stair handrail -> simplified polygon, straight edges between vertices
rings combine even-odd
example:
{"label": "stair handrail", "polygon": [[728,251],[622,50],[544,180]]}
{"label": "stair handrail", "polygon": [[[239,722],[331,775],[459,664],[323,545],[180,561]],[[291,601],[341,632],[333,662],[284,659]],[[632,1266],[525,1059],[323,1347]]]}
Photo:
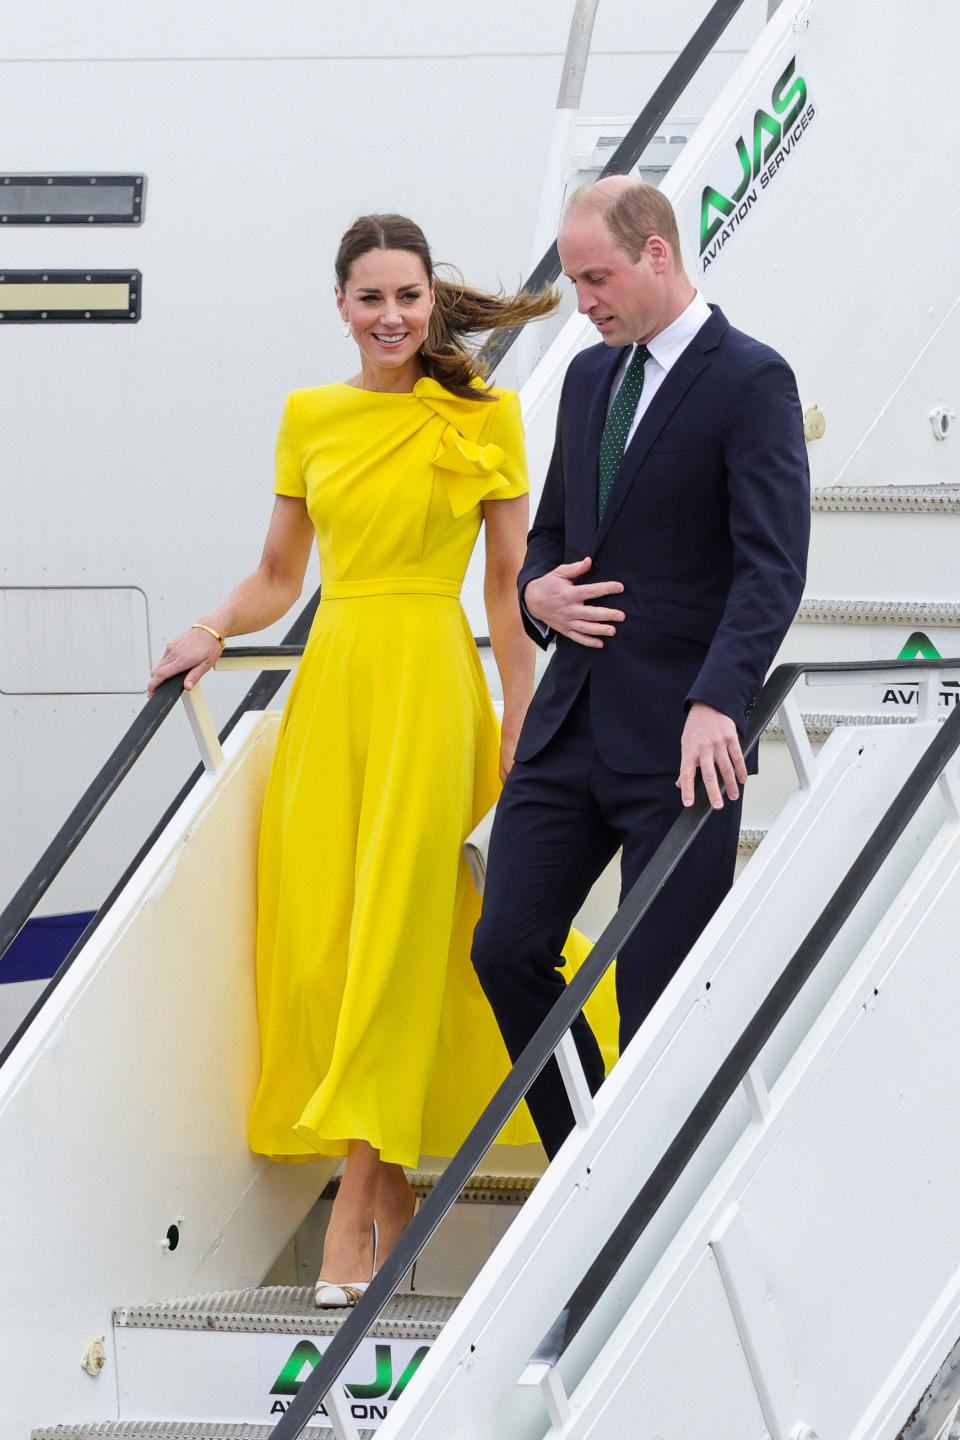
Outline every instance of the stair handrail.
{"label": "stair handrail", "polygon": [[555,1367],[572,1342],[691,1159],[760,1054],[767,1041],[834,940],[960,744],[960,707],[955,706],[904,782],[819,915],[729,1051],[658,1162],[531,1357],[530,1366]]}
{"label": "stair handrail", "polygon": [[[400,1286],[538,1075],[554,1054],[606,972],[713,811],[699,776],[694,803],[676,819],[587,957],[526,1046],[358,1302],[345,1319],[272,1432],[272,1440],[297,1440],[321,1404],[325,1404],[338,1436],[352,1434],[344,1425],[342,1401],[335,1387],[349,1361]],[[819,674],[840,678],[901,672],[960,671],[960,657],[879,661],[789,663],[778,666],[766,680],[749,719],[741,747],[745,758],[749,757],[801,678]],[[939,766],[929,783],[939,774],[960,742],[960,706],[956,706],[924,755],[935,759],[918,765],[905,784],[913,790],[917,772]],[[556,1348],[559,1320],[541,1343]],[[828,908],[832,924],[836,914],[833,897]],[[741,1083],[749,1067],[747,1063],[733,1085]],[[885,815],[877,831],[893,824]],[[660,1163],[676,1164],[676,1153]],[[851,875],[862,863],[862,855],[851,868]],[[730,1074],[722,1067],[725,1084]]]}

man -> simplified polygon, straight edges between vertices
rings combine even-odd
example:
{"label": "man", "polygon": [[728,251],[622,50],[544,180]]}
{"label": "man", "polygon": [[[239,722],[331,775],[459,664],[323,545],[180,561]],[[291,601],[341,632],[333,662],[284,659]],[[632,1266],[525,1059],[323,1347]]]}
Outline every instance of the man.
{"label": "man", "polygon": [[[621,846],[621,895],[627,892],[693,792],[698,770],[715,811],[617,959],[621,1049],[632,1037],[733,881],[745,767],[740,742],[751,708],[802,594],[809,529],[809,481],[799,401],[793,374],[777,353],[736,330],[698,294],[683,271],[673,208],[654,186],[611,176],[575,196],[558,241],[561,262],[602,342],[574,358],[563,385],[554,451],[518,584],[526,629],[542,647],[555,638],[557,648],[528,712],[493,828],[482,915],[474,940],[473,961],[515,1059],[563,990],[561,945],[595,878]],[[570,1129],[573,1118],[553,1060],[527,1096],[542,1140],[551,1158]],[[582,1015],[573,1031],[591,1089],[602,1083],[603,1065],[595,1039]]]}

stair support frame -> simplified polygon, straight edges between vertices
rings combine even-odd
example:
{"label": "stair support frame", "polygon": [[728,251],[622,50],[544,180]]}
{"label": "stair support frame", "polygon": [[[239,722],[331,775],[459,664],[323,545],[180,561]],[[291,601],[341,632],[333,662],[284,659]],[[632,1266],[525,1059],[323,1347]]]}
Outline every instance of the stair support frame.
{"label": "stair support frame", "polygon": [[796,1420],[797,1383],[779,1331],[755,1252],[746,1229],[742,1212],[735,1203],[722,1216],[716,1232],[709,1242],[765,1422],[773,1440],[793,1440],[798,1432],[808,1428]]}
{"label": "stair support frame", "polygon": [[561,1038],[554,1052],[574,1118],[576,1126],[583,1129],[589,1126],[595,1114],[595,1105],[571,1031],[567,1029]]}

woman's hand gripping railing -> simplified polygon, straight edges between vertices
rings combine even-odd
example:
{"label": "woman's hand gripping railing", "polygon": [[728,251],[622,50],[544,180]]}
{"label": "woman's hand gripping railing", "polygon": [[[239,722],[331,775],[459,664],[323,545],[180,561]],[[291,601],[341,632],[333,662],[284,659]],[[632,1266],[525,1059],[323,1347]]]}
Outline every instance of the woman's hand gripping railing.
{"label": "woman's hand gripping railing", "polygon": [[[700,784],[694,805],[680,815],[556,1005],[537,1031],[356,1306],[347,1317],[274,1430],[274,1440],[296,1440],[323,1402],[338,1440],[356,1440],[357,1430],[343,1389],[337,1383],[344,1368],[456,1200],[502,1128],[554,1053],[566,1078],[577,1124],[588,1124],[593,1105],[569,1031],[570,1025],[713,811]],[[917,675],[922,690],[933,691],[932,676],[940,669],[960,670],[960,660],[935,662],[918,661],[798,664],[780,665],[766,682],[752,713],[742,747],[745,757],[755,749],[765,729],[779,715],[803,786],[813,782],[815,763],[798,708],[790,695],[801,675],[859,683],[879,683],[906,670]],[[929,718],[930,705],[921,706],[921,718]]]}

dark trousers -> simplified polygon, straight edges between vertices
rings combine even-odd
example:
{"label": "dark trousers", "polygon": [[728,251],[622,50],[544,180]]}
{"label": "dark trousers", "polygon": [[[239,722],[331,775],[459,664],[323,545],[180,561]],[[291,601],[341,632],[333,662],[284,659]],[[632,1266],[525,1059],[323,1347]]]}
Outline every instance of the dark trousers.
{"label": "dark trousers", "polygon": [[[531,761],[515,763],[499,802],[492,832],[481,919],[475,932],[472,957],[481,984],[494,1011],[510,1055],[515,1061],[564,989],[561,951],[574,917],[598,875],[621,846],[621,901],[682,809],[675,775],[624,774],[607,768],[593,743],[586,686],[555,736]],[[616,976],[621,1051],[633,1036],[730,887],[735,863],[742,803],[725,801],[723,810],[712,814],[618,956]],[[555,1060],[550,1061],[528,1093],[528,1103],[546,1152],[552,1158],[573,1126],[572,1114]],[[591,1090],[599,1088],[605,1072],[597,1043],[582,1013],[572,1030]]]}

